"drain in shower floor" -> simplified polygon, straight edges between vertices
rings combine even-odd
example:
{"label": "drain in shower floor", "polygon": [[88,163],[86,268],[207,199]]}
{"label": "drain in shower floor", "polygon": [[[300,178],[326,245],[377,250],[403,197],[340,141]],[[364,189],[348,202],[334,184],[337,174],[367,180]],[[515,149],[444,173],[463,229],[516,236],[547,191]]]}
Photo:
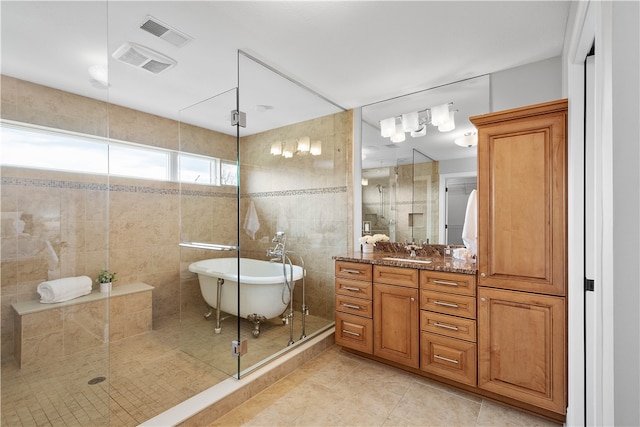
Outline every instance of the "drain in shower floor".
{"label": "drain in shower floor", "polygon": [[106,380],[106,377],[100,376],[98,377],[93,378],[87,382],[89,383],[87,384],[92,385],[97,384],[102,382]]}

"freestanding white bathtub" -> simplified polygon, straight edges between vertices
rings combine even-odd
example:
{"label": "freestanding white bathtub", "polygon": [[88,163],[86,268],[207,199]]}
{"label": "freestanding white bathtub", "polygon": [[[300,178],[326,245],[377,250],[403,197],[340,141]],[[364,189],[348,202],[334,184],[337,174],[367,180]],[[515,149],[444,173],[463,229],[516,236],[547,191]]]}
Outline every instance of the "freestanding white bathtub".
{"label": "freestanding white bathtub", "polygon": [[[290,294],[285,284],[283,275],[285,271],[289,281],[291,269],[287,263],[284,270],[281,262],[273,262],[244,258],[240,258],[239,270],[241,278],[238,282],[238,258],[226,258],[206,259],[192,263],[189,267],[189,271],[197,274],[202,295],[208,305],[217,310],[217,316],[216,333],[220,332],[219,318],[220,311],[245,318],[254,322],[254,336],[258,337],[260,322],[280,316],[285,310],[289,302]],[[293,282],[302,279],[303,275],[302,267],[293,265]],[[238,315],[238,287],[240,312]],[[218,306],[218,287],[220,295],[220,303]]]}

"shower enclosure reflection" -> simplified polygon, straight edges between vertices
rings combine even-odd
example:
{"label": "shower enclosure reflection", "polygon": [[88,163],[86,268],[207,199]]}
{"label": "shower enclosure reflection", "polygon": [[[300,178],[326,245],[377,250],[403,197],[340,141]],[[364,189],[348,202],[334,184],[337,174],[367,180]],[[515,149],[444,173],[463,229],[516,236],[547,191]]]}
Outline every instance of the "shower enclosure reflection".
{"label": "shower enclosure reflection", "polygon": [[[368,105],[362,107],[362,177],[361,196],[362,224],[358,224],[363,234],[383,233],[389,235],[391,241],[408,242],[450,243],[446,227],[446,212],[451,213],[456,204],[447,210],[446,187],[440,183],[441,177],[476,175],[476,147],[457,146],[453,141],[476,130],[467,117],[490,111],[490,85],[489,76],[480,76]],[[403,142],[395,143],[382,136],[380,122],[389,118],[398,118],[403,114],[417,111],[424,115],[431,107],[450,104],[455,118],[455,128],[444,131],[434,126],[425,126],[424,132],[407,135]]]}

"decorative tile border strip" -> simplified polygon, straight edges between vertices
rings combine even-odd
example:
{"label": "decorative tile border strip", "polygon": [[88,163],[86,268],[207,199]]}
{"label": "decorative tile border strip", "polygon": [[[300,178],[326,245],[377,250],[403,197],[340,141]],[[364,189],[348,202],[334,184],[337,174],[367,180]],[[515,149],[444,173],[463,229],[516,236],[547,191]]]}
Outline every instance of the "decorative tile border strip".
{"label": "decorative tile border strip", "polygon": [[[64,180],[59,180],[26,178],[3,176],[1,180],[1,185],[8,185],[32,187],[55,188],[83,190],[89,190],[153,194],[180,195],[206,197],[237,198],[236,192],[226,192],[207,190],[178,189],[159,188],[148,186],[96,183],[81,182]],[[325,194],[333,194],[346,193],[348,187],[344,186],[337,187],[328,187],[305,189],[262,192],[250,193],[241,194],[240,198],[257,198],[276,197],[299,196]]]}
{"label": "decorative tile border strip", "polygon": [[66,181],[42,179],[29,178],[9,177],[3,176],[1,182],[2,185],[9,185],[33,187],[55,188],[78,189],[85,189],[106,191],[108,188],[108,184],[78,182],[72,181]]}
{"label": "decorative tile border strip", "polygon": [[347,193],[347,186],[340,186],[338,187],[326,187],[306,189],[291,190],[287,190],[263,192],[250,193],[242,194],[241,197],[244,198],[248,197],[253,198],[279,197],[294,196],[310,195],[327,194],[332,194]]}

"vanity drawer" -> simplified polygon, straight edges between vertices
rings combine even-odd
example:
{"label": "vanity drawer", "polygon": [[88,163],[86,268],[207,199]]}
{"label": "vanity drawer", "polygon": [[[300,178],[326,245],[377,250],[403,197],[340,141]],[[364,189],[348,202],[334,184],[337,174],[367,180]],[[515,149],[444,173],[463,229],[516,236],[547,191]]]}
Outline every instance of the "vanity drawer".
{"label": "vanity drawer", "polygon": [[420,325],[421,331],[434,333],[472,342],[476,342],[476,322],[474,320],[422,310],[420,317]]}
{"label": "vanity drawer", "polygon": [[423,310],[435,311],[435,312],[474,319],[476,318],[476,301],[475,297],[465,296],[425,290],[422,290],[420,296],[420,305]]}
{"label": "vanity drawer", "polygon": [[341,278],[335,278],[335,290],[336,294],[345,295],[360,298],[364,298],[370,300],[372,299],[373,291],[372,283],[362,281],[345,279]]}
{"label": "vanity drawer", "polygon": [[335,342],[339,345],[366,353],[373,354],[373,320],[371,319],[344,313],[335,312]]}
{"label": "vanity drawer", "polygon": [[370,282],[372,279],[372,265],[363,263],[357,263],[341,261],[335,261],[335,276],[345,278],[357,280],[368,281]]}
{"label": "vanity drawer", "polygon": [[421,360],[420,369],[424,371],[466,384],[474,386],[477,386],[476,353],[476,344],[461,340],[445,337],[439,335],[422,332],[420,341],[421,349]]}
{"label": "vanity drawer", "polygon": [[340,312],[352,314],[369,318],[373,317],[372,316],[372,301],[348,296],[340,295],[336,294],[335,299],[335,310]]}
{"label": "vanity drawer", "polygon": [[373,281],[377,283],[381,283],[409,287],[418,288],[419,278],[418,269],[409,268],[374,265],[373,270]]}
{"label": "vanity drawer", "polygon": [[441,292],[453,293],[463,295],[475,296],[476,292],[476,275],[441,272],[426,270],[420,270],[420,287],[423,289],[433,290]]}

